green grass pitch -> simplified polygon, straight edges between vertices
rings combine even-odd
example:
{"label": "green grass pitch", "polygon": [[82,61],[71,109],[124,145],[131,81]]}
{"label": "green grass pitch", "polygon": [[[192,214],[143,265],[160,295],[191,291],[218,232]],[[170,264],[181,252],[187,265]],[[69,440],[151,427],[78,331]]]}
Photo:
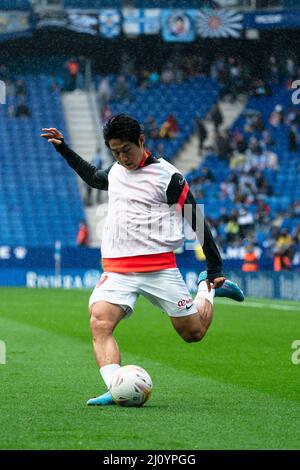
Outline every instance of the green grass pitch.
{"label": "green grass pitch", "polygon": [[213,324],[203,342],[190,344],[184,343],[173,329],[168,318],[144,299],[140,299],[133,316],[119,325],[116,334],[122,353],[123,364],[137,364],[149,371],[154,384],[153,395],[143,408],[99,407],[87,407],[85,403],[87,399],[105,390],[94,360],[89,329],[87,306],[89,291],[38,290],[3,288],[0,292],[0,340],[5,341],[7,352],[6,364],[0,364],[0,449],[90,449],[119,450],[232,449],[300,449],[300,365],[291,363],[293,341],[300,338],[300,303],[248,299],[243,305],[220,299],[216,300]]}

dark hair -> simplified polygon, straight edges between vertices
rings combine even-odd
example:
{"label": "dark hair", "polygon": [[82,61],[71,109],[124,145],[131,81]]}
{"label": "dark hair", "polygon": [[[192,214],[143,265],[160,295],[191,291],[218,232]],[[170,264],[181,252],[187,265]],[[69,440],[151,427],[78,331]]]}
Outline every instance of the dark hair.
{"label": "dark hair", "polygon": [[138,121],[128,115],[124,114],[120,114],[115,116],[114,116],[104,125],[103,129],[103,133],[105,141],[106,146],[109,147],[109,139],[116,139],[127,140],[130,142],[135,143],[138,147],[139,143],[139,138],[142,133],[142,129]]}

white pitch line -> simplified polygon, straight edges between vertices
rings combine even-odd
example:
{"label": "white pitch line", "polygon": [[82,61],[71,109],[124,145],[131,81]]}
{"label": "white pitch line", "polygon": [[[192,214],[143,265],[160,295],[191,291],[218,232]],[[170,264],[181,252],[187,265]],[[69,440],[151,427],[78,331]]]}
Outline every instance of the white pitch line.
{"label": "white pitch line", "polygon": [[241,307],[262,308],[272,309],[279,310],[296,311],[300,312],[300,308],[297,308],[290,305],[282,304],[272,304],[268,303],[268,304],[257,302],[243,302],[229,303],[225,302],[218,298],[217,302],[232,306]]}

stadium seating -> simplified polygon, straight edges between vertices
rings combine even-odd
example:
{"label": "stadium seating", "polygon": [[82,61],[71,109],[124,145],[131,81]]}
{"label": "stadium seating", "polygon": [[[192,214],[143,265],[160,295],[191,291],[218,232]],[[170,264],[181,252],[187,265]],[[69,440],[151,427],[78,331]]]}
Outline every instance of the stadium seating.
{"label": "stadium seating", "polygon": [[0,134],[1,138],[0,157],[1,164],[0,181],[0,245],[50,246],[57,240],[61,240],[66,245],[75,245],[79,221],[84,218],[83,207],[75,174],[71,171],[63,160],[51,147],[47,142],[42,140],[40,136],[41,127],[55,126],[66,133],[59,92],[49,92],[48,83],[48,77],[27,75],[26,80],[27,96],[26,100],[31,112],[31,118],[8,118],[5,112],[14,99],[7,97],[7,105],[0,108]]}
{"label": "stadium seating", "polygon": [[[198,77],[193,77],[181,84],[159,84],[147,89],[138,89],[133,78],[127,80],[131,97],[131,101],[116,102],[112,102],[112,108],[113,114],[121,113],[125,112],[133,116],[142,123],[145,123],[148,116],[152,116],[160,127],[169,115],[173,115],[178,123],[179,129],[179,134],[172,140],[164,139],[147,140],[147,144],[154,152],[159,144],[163,144],[163,152],[164,156],[167,160],[171,160],[178,152],[194,130],[195,117],[204,117],[218,98],[219,88],[217,83],[210,78]],[[110,83],[113,88],[115,82],[115,77],[110,76]]]}
{"label": "stadium seating", "polygon": [[[0,179],[0,244],[35,246],[48,246],[60,239],[64,245],[72,246],[76,244],[76,235],[79,221],[84,217],[84,212],[76,176],[47,143],[40,138],[40,131],[42,127],[54,125],[66,134],[59,92],[49,91],[49,77],[42,75],[26,75],[27,103],[31,112],[31,118],[9,118],[6,114],[8,108],[14,101],[12,97],[7,96],[7,105],[0,110],[0,133],[2,144],[0,151],[1,170]],[[133,100],[129,103],[113,103],[113,113],[125,111],[134,115],[143,123],[149,114],[153,114],[160,125],[171,113],[177,118],[180,130],[178,138],[166,142],[165,150],[167,158],[174,156],[193,130],[193,119],[196,115],[204,116],[216,99],[218,92],[216,85],[211,79],[195,78],[181,85],[160,85],[149,90],[137,90],[135,79],[130,77],[129,82]],[[112,76],[110,79],[113,86],[116,78]],[[149,142],[150,149],[154,142]]]}

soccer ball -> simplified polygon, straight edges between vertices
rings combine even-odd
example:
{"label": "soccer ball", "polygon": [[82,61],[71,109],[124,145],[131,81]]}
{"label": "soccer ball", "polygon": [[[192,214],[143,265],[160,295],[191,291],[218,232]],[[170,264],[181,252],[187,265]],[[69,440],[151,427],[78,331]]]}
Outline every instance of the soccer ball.
{"label": "soccer ball", "polygon": [[142,406],[149,398],[152,391],[152,381],[148,373],[141,367],[134,365],[127,365],[118,369],[114,375],[110,387],[110,392],[114,401],[121,406]]}

